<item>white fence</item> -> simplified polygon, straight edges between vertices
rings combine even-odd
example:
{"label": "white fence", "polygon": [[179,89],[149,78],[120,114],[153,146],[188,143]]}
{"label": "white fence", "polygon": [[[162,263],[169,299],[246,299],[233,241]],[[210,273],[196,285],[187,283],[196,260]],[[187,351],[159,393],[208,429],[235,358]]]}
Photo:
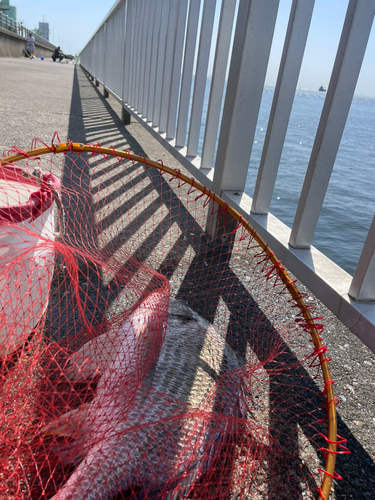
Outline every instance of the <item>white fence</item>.
{"label": "white fence", "polygon": [[7,29],[22,36],[23,36],[22,27],[21,25],[12,19],[12,18],[0,11],[0,27],[6,29]]}
{"label": "white fence", "polygon": [[[125,122],[132,116],[146,127],[195,177],[233,206],[251,223],[284,263],[322,302],[375,352],[375,216],[353,278],[311,245],[355,89],[375,13],[375,0],[350,0],[335,61],[294,222],[291,230],[269,212],[270,205],[314,7],[314,0],[293,0],[253,199],[244,193],[245,184],[280,0],[118,0],[80,55],[81,66],[123,105],[123,118]],[[201,157],[197,155],[207,81],[211,81]]]}
{"label": "white fence", "polygon": [[0,11],[0,27],[8,30],[22,37],[27,38],[28,34],[32,32],[36,41],[49,48],[56,49],[54,45],[39,35],[34,32],[34,30],[26,29],[28,28],[21,23],[23,22],[16,22],[9,16]]}

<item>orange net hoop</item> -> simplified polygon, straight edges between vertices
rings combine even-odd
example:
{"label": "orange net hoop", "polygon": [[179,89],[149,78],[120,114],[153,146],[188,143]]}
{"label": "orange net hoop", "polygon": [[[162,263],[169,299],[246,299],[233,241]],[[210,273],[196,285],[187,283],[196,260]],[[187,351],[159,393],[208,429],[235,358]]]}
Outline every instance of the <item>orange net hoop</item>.
{"label": "orange net hoop", "polygon": [[[1,333],[1,404],[0,498],[211,498],[301,498],[329,499],[337,454],[347,452],[337,434],[336,405],[325,347],[321,338],[322,326],[276,256],[246,220],[224,201],[194,179],[161,163],[112,148],[70,142],[15,152],[1,160],[0,191],[7,192],[8,211],[0,202],[0,236],[9,250],[0,256],[2,276]],[[185,324],[194,321],[206,332],[198,351],[206,357],[193,373],[208,372],[211,386],[203,376],[204,396],[179,396],[178,378],[173,390],[154,380],[163,354],[193,351],[194,335],[183,346],[169,329],[173,319],[187,314]],[[321,378],[321,395],[300,396],[311,377]],[[105,478],[98,486],[91,481],[105,467]],[[56,219],[59,224],[57,237],[52,234]],[[173,300],[177,297],[188,302],[189,307]],[[212,236],[207,237],[206,220]]]}

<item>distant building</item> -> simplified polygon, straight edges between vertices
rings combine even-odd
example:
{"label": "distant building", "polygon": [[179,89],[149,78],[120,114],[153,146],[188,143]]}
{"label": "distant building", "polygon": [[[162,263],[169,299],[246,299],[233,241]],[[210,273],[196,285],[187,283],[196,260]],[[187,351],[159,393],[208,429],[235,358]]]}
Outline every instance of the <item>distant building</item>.
{"label": "distant building", "polygon": [[1,12],[6,15],[13,19],[16,23],[17,19],[17,8],[9,5],[9,0],[0,0],[0,12]]}
{"label": "distant building", "polygon": [[42,37],[48,41],[49,41],[49,23],[41,22],[39,22],[38,34]]}

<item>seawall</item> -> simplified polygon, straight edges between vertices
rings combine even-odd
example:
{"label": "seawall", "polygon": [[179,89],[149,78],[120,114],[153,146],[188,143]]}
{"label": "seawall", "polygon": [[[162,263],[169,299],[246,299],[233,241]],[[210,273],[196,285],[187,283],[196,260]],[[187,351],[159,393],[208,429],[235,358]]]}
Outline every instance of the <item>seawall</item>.
{"label": "seawall", "polygon": [[[8,30],[0,27],[0,57],[24,57],[25,55],[24,50],[26,46],[27,41],[25,37],[19,35]],[[46,44],[38,40],[37,40],[35,44],[35,57],[52,57],[53,50],[50,43],[46,42]]]}

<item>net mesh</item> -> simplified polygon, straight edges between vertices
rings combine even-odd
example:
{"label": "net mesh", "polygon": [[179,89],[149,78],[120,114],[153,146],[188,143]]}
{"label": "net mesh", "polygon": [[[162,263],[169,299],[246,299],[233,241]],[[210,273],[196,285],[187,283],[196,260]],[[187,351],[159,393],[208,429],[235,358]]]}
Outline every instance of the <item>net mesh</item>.
{"label": "net mesh", "polygon": [[[18,153],[0,167],[0,337],[1,359],[0,403],[0,499],[246,499],[292,499],[324,497],[321,487],[327,458],[333,461],[339,441],[328,427],[327,416],[335,407],[324,347],[319,340],[322,326],[311,318],[310,310],[272,253],[243,221],[237,222],[226,205],[212,203],[212,194],[175,171],[149,161],[137,162],[128,154],[70,144]],[[330,485],[334,467],[324,476]]]}

